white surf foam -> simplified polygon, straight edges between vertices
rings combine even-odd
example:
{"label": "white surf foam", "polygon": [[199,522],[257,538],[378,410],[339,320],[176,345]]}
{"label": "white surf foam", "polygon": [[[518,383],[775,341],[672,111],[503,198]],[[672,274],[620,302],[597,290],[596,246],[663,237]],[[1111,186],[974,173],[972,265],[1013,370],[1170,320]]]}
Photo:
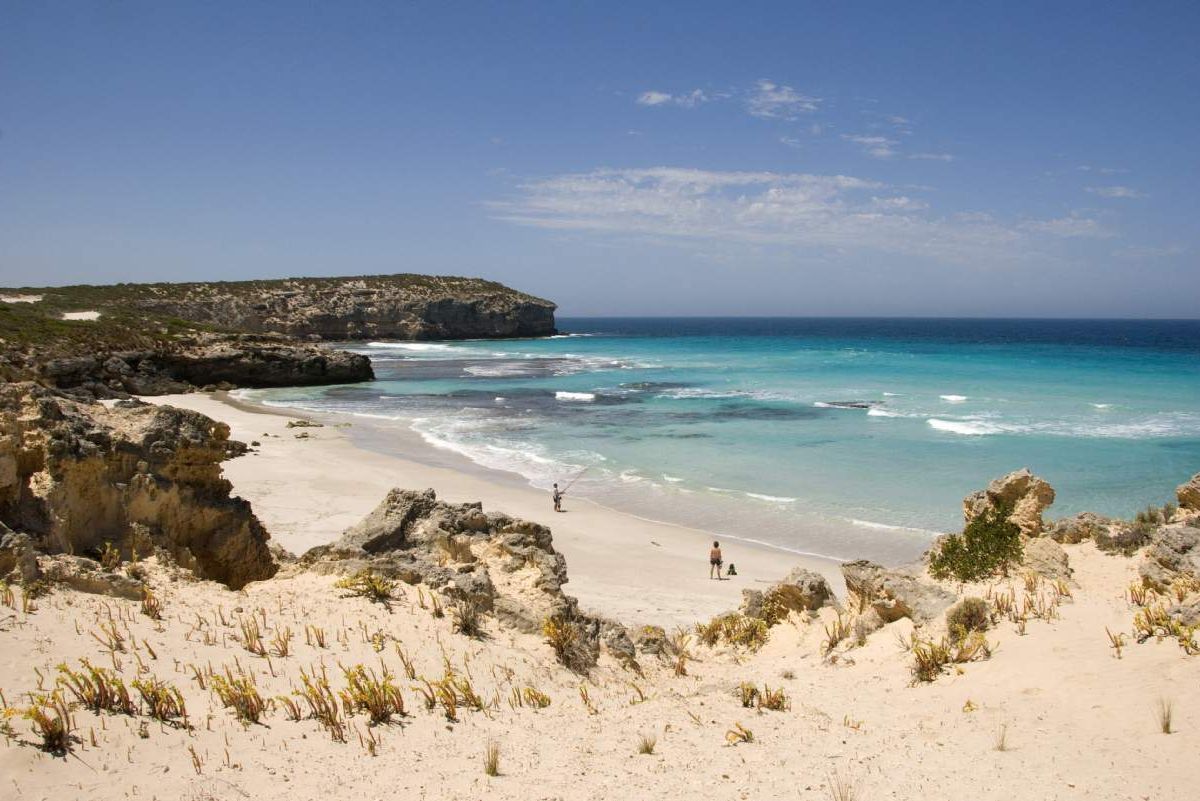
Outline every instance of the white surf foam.
{"label": "white surf foam", "polygon": [[445,344],[439,343],[405,342],[381,342],[374,341],[366,343],[366,347],[423,352],[447,351],[456,350],[453,346]]}
{"label": "white surf foam", "polygon": [[932,428],[939,431],[970,436],[981,436],[1002,433],[1005,429],[994,424],[981,421],[957,420],[946,420],[935,418],[929,418],[926,422]]}
{"label": "white surf foam", "polygon": [[774,496],[763,494],[747,492],[742,493],[748,497],[770,502],[775,503],[792,503],[796,502],[797,498],[788,497]]}
{"label": "white surf foam", "polygon": [[556,391],[555,395],[556,399],[561,401],[582,402],[591,402],[595,400],[595,394],[582,392]]}
{"label": "white surf foam", "polygon": [[662,478],[669,483],[680,483],[684,481],[684,479],[666,474],[662,474]]}
{"label": "white surf foam", "polygon": [[1098,410],[1103,410],[1111,408],[1111,404],[1107,403],[1093,403],[1089,405]]}
{"label": "white surf foam", "polygon": [[947,394],[943,395],[939,395],[940,399],[948,403],[962,403],[968,400],[968,396],[952,394]]}
{"label": "white surf foam", "polygon": [[867,416],[894,418],[899,418],[907,416],[901,413],[876,407],[872,407],[867,412]]}
{"label": "white surf foam", "polygon": [[881,523],[853,518],[849,518],[849,522],[856,526],[869,529],[878,530],[916,533],[928,536],[936,536],[941,533],[926,529]]}

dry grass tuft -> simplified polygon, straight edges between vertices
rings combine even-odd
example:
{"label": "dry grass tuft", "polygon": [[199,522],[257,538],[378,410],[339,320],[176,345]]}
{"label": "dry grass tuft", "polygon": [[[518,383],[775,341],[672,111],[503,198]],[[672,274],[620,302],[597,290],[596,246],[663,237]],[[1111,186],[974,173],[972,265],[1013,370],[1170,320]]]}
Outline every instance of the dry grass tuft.
{"label": "dry grass tuft", "polygon": [[23,715],[31,722],[34,732],[41,740],[41,749],[51,753],[62,754],[70,750],[74,725],[68,704],[58,690],[50,694],[34,696],[31,705]]}
{"label": "dry grass tuft", "polygon": [[1106,627],[1106,633],[1110,642],[1110,647],[1114,649],[1116,659],[1121,659],[1122,653],[1122,648],[1125,646],[1124,633],[1114,633]]}
{"label": "dry grass tuft", "polygon": [[495,741],[489,741],[485,747],[484,762],[484,771],[486,776],[495,777],[499,775],[500,750],[499,744]]}
{"label": "dry grass tuft", "polygon": [[305,700],[309,707],[311,717],[317,720],[330,734],[334,741],[345,742],[345,729],[336,698],[331,690],[323,665],[319,677],[315,671],[310,674],[302,668],[300,672],[302,689],[293,691]]}
{"label": "dry grass tuft", "polygon": [[176,687],[152,676],[145,679],[135,679],[131,683],[141,696],[145,708],[150,717],[165,723],[178,723],[184,728],[188,727],[185,701]]}
{"label": "dry grass tuft", "polygon": [[394,682],[394,675],[381,664],[381,675],[377,675],[374,670],[358,665],[349,668],[342,666],[343,673],[347,682],[347,688],[340,693],[344,707],[349,715],[357,710],[366,712],[372,724],[389,723],[393,716],[405,716],[405,707],[400,688]]}
{"label": "dry grass tuft", "polygon": [[452,626],[455,631],[469,637],[478,638],[482,637],[484,633],[482,625],[483,619],[481,609],[476,601],[467,599],[455,600],[451,608]]}
{"label": "dry grass tuft", "polygon": [[1007,724],[1000,724],[997,731],[993,749],[999,752],[1004,752],[1008,750],[1007,735]]}
{"label": "dry grass tuft", "polygon": [[637,753],[643,755],[653,755],[656,747],[657,740],[655,735],[651,733],[641,733],[638,740]]}
{"label": "dry grass tuft", "polygon": [[744,727],[740,722],[735,722],[734,727],[726,732],[725,737],[729,745],[737,745],[743,743],[751,743],[755,740],[752,731]]}
{"label": "dry grass tuft", "polygon": [[834,801],[856,801],[859,797],[859,789],[857,781],[851,777],[842,774],[835,770],[829,776],[830,798]]}
{"label": "dry grass tuft", "polygon": [[834,621],[824,626],[826,636],[823,648],[825,654],[831,653],[838,645],[842,641],[848,637],[851,631],[850,618],[838,610]]}
{"label": "dry grass tuft", "polygon": [[765,709],[773,711],[784,711],[791,708],[790,701],[783,689],[778,689],[772,690],[769,686],[765,686],[759,696],[759,700],[758,705],[760,709]]}
{"label": "dry grass tuft", "polygon": [[552,648],[558,661],[569,669],[578,673],[586,673],[595,663],[594,657],[586,644],[577,624],[561,616],[555,616],[544,620],[543,629],[545,640]]}
{"label": "dry grass tuft", "polygon": [[141,603],[141,612],[152,620],[161,620],[162,614],[162,607],[161,602],[151,591],[148,587],[143,587]]}
{"label": "dry grass tuft", "polygon": [[706,624],[696,624],[696,634],[702,644],[709,647],[714,647],[721,642],[736,646],[746,647],[751,650],[757,650],[765,644],[769,635],[767,622],[761,619],[748,617],[739,613],[727,613],[713,618]]}
{"label": "dry grass tuft", "polygon": [[1171,734],[1173,730],[1172,726],[1173,722],[1173,702],[1165,698],[1159,698],[1156,709],[1156,715],[1160,730],[1164,734]]}
{"label": "dry grass tuft", "polygon": [[995,646],[989,643],[981,632],[972,632],[961,638],[943,638],[939,641],[927,640],[915,640],[912,648],[913,662],[911,669],[913,676],[913,683],[934,681],[949,664],[959,664],[987,659],[992,655]]}
{"label": "dry grass tuft", "polygon": [[347,590],[347,594],[342,597],[364,597],[371,601],[388,606],[393,599],[396,585],[394,581],[378,575],[368,569],[364,569],[335,583],[335,588]]}
{"label": "dry grass tuft", "polygon": [[248,618],[241,618],[240,623],[240,640],[244,648],[252,654],[265,657],[267,653],[267,649],[262,639],[261,630],[257,618],[252,615]]}
{"label": "dry grass tuft", "polygon": [[210,678],[210,684],[224,707],[234,710],[239,720],[249,723],[259,723],[267,710],[267,703],[258,692],[252,676],[240,675],[236,678],[227,670],[224,675],[214,673]]}
{"label": "dry grass tuft", "polygon": [[80,704],[96,713],[107,712],[114,714],[136,715],[138,711],[121,677],[110,670],[93,666],[87,659],[81,660],[82,670],[72,671],[65,663],[58,666],[59,676],[58,682],[72,693]]}

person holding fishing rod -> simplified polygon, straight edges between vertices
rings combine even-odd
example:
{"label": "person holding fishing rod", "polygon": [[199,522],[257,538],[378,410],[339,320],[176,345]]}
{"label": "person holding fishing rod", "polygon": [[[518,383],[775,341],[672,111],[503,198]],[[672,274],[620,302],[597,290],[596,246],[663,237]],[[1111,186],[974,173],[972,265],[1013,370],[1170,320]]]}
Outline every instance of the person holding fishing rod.
{"label": "person holding fishing rod", "polygon": [[562,499],[573,484],[580,479],[585,472],[590,468],[585,468],[578,473],[565,487],[560,490],[557,482],[553,486],[552,499],[555,512],[563,512],[562,505]]}

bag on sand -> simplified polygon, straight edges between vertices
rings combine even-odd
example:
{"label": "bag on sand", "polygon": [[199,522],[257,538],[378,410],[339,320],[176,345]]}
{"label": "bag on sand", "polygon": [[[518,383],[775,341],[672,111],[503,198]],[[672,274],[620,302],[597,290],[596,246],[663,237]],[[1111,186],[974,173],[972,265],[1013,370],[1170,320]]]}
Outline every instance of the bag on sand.
{"label": "bag on sand", "polygon": [[731,562],[725,575],[729,576],[738,575],[734,564]]}

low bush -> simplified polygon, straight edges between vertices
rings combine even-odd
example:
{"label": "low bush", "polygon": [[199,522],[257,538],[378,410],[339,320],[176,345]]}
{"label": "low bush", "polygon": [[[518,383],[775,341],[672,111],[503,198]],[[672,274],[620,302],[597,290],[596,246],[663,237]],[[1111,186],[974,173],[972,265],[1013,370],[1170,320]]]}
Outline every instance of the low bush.
{"label": "low bush", "polygon": [[977,597],[967,597],[949,609],[946,614],[947,629],[961,638],[968,632],[979,631],[985,631],[991,626],[991,617],[989,607],[986,601]]}
{"label": "low bush", "polygon": [[935,578],[971,582],[979,581],[1000,573],[1006,574],[1009,566],[1021,563],[1023,552],[1020,528],[1008,518],[1013,508],[1009,505],[1000,505],[984,512],[969,523],[960,534],[948,535],[930,557],[930,572]]}

